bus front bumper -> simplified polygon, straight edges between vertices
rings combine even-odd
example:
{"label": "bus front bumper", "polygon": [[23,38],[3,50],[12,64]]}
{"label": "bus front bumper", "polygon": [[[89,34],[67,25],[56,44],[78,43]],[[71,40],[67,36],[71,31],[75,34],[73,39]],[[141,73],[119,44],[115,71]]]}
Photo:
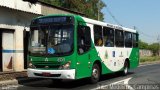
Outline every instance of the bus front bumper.
{"label": "bus front bumper", "polygon": [[32,69],[28,68],[30,69],[27,69],[28,78],[29,77],[44,78],[61,79],[75,79],[75,69],[63,70],[46,70]]}

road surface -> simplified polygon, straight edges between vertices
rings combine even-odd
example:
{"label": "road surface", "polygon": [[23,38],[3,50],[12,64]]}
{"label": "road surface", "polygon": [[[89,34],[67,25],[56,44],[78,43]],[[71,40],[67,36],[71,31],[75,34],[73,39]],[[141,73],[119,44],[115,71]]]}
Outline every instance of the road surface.
{"label": "road surface", "polygon": [[65,89],[79,90],[83,89],[84,90],[89,90],[106,89],[128,89],[133,90],[138,89],[155,90],[160,90],[160,64],[149,64],[151,65],[140,66],[137,68],[133,70],[130,70],[128,75],[126,76],[121,76],[116,73],[114,74],[103,75],[100,81],[96,84],[91,84],[87,82],[87,79],[72,81],[66,81],[59,83],[55,83],[50,80],[49,79],[32,82],[27,83],[16,86],[10,86],[18,90],[54,90],[67,90]]}

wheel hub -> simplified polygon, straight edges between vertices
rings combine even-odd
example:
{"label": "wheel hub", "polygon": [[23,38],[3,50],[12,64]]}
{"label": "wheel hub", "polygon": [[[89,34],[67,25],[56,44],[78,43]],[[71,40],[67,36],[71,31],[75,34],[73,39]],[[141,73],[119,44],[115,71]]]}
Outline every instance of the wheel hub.
{"label": "wheel hub", "polygon": [[95,68],[94,67],[92,74],[95,79],[98,78],[98,70]]}
{"label": "wheel hub", "polygon": [[124,70],[125,74],[127,74],[128,70],[128,68],[126,66]]}

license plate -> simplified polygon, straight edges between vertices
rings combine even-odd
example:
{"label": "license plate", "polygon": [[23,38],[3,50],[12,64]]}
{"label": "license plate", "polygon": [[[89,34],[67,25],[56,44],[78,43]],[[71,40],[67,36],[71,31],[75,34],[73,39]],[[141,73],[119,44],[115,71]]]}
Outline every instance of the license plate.
{"label": "license plate", "polygon": [[51,76],[51,74],[47,72],[43,72],[42,75],[47,77]]}

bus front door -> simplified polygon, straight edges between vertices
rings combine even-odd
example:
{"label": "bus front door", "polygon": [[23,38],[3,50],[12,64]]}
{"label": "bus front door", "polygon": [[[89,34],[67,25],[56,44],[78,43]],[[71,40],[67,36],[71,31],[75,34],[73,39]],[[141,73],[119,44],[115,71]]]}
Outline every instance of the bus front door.
{"label": "bus front door", "polygon": [[76,73],[78,78],[82,78],[90,76],[90,72],[88,71],[91,71],[89,66],[90,56],[90,52],[86,52],[88,53],[85,53],[81,55],[77,55],[77,73]]}
{"label": "bus front door", "polygon": [[78,52],[77,55],[77,71],[76,76],[79,80],[79,78],[89,77],[91,74],[91,69],[89,65],[90,65],[89,61],[90,63],[91,54],[90,56],[91,52],[91,39],[90,28],[87,26],[78,26],[78,30],[77,37],[78,35],[77,40],[78,40],[77,43],[78,44],[77,47],[78,45],[77,52]]}

